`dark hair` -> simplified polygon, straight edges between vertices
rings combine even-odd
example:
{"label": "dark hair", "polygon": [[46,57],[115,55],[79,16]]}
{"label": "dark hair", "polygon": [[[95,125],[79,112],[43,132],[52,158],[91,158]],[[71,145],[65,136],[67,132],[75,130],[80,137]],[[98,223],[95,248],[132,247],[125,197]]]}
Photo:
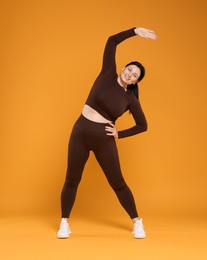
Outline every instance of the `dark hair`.
{"label": "dark hair", "polygon": [[143,78],[145,75],[145,69],[142,64],[136,61],[133,61],[129,63],[124,67],[126,67],[130,65],[135,65],[140,69],[141,73],[138,79],[136,84],[131,84],[127,86],[127,89],[131,89],[136,97],[139,98],[139,93],[138,82],[140,82]]}

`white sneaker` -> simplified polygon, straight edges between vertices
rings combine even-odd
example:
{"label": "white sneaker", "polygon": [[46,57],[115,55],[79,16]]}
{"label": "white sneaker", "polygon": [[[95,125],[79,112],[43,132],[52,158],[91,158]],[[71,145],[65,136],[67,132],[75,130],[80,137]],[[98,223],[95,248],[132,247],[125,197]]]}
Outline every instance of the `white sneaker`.
{"label": "white sneaker", "polygon": [[71,233],[72,233],[69,227],[69,225],[66,219],[64,218],[61,219],[60,227],[57,234],[57,238],[68,238]]}
{"label": "white sneaker", "polygon": [[136,238],[144,238],[146,237],[146,233],[145,233],[143,224],[142,223],[142,219],[138,219],[134,224],[134,228],[132,232],[132,233],[135,239]]}

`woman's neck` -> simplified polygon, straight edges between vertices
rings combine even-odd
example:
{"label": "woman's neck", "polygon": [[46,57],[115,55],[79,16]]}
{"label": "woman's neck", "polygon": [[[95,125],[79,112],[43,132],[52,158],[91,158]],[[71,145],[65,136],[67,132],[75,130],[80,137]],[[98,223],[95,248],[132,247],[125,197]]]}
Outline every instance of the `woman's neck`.
{"label": "woman's neck", "polygon": [[120,86],[124,88],[126,91],[127,89],[127,85],[125,84],[124,83],[121,78],[122,77],[118,76],[117,80]]}

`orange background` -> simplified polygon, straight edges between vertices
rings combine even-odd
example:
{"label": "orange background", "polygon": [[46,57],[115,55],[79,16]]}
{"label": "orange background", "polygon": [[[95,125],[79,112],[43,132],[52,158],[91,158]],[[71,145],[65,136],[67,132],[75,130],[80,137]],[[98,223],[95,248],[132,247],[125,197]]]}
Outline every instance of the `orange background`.
{"label": "orange background", "polygon": [[[134,194],[140,215],[155,214],[197,214],[201,216],[206,214],[207,195],[206,188],[207,175],[206,152],[206,133],[207,129],[206,118],[206,98],[207,90],[205,82],[206,58],[205,12],[206,5],[205,1],[118,1],[51,1],[3,1],[2,29],[1,80],[0,110],[1,116],[1,157],[0,208],[2,214],[33,213],[60,213],[59,197],[64,180],[67,163],[67,145],[72,126],[79,115],[92,85],[101,67],[103,50],[108,36],[135,26],[141,26],[154,30],[158,36],[158,41],[145,40],[139,37],[134,37],[119,45],[117,51],[118,72],[128,61],[139,60],[145,65],[147,74],[140,86],[140,98],[149,126],[149,132],[117,141],[123,173]],[[124,214],[113,192],[107,182],[93,155],[91,155],[84,172],[73,214],[102,214],[110,212]],[[119,130],[133,125],[133,118],[127,113],[116,122]]]}

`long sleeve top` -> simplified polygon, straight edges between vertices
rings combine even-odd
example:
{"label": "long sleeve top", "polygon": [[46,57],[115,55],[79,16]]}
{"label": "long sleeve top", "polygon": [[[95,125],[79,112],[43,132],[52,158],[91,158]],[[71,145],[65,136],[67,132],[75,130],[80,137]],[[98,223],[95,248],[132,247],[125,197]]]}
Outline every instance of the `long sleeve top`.
{"label": "long sleeve top", "polygon": [[130,111],[135,121],[135,125],[128,129],[123,130],[118,132],[118,139],[130,136],[143,132],[147,130],[147,122],[139,101],[135,96],[132,90],[126,90],[121,86],[120,86],[117,80],[118,79],[118,75],[116,71],[116,63],[115,58],[117,45],[123,41],[128,38],[136,35],[133,28],[109,37],[105,47],[103,58],[102,68],[92,87],[92,88],[86,101],[86,104],[90,106],[104,117],[109,120],[115,123],[118,117],[128,110]]}

